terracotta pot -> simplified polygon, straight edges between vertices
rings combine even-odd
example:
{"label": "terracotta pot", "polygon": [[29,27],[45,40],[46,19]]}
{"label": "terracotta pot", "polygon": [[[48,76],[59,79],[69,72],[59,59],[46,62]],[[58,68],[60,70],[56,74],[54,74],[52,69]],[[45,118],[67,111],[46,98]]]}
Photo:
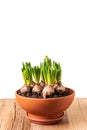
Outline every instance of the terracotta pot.
{"label": "terracotta pot", "polygon": [[74,98],[75,93],[74,90],[70,89],[71,88],[66,88],[67,92],[68,91],[70,95],[64,97],[52,98],[43,99],[31,98],[26,97],[18,95],[17,93],[18,89],[16,92],[16,98],[21,107],[26,111],[26,115],[29,119],[31,122],[39,124],[52,124],[56,123],[63,118],[64,112],[71,104]]}

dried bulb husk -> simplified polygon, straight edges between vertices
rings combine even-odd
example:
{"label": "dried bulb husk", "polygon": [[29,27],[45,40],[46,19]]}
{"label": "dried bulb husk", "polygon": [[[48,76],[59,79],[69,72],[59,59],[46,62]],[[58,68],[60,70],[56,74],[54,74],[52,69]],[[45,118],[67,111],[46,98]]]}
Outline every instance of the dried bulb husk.
{"label": "dried bulb husk", "polygon": [[30,92],[30,86],[29,86],[25,84],[20,88],[20,93],[23,93]]}
{"label": "dried bulb husk", "polygon": [[41,87],[44,87],[45,86],[45,82],[43,81],[41,81],[40,84]]}
{"label": "dried bulb husk", "polygon": [[35,85],[35,82],[32,82],[30,86],[31,86],[32,89]]}
{"label": "dried bulb husk", "polygon": [[54,85],[54,89],[57,90],[55,91],[61,94],[64,92],[65,92],[65,87],[61,84],[63,83],[55,83]]}
{"label": "dried bulb husk", "polygon": [[48,96],[54,93],[54,88],[52,86],[46,85],[48,86],[45,86],[42,92],[43,98],[47,98],[45,97]]}
{"label": "dried bulb husk", "polygon": [[39,92],[40,94],[42,90],[42,86],[40,86],[40,84],[35,84],[32,90],[32,92],[35,92],[39,94]]}

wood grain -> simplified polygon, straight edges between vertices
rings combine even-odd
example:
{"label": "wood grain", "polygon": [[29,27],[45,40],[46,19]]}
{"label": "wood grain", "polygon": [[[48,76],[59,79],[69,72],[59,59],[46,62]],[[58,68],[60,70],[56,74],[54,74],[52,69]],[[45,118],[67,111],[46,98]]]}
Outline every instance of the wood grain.
{"label": "wood grain", "polygon": [[0,130],[87,130],[87,98],[77,98],[77,100],[76,98],[70,107],[69,107],[65,113],[63,120],[57,124],[53,125],[39,125],[30,123],[30,122],[26,117],[25,115],[25,111],[21,108],[15,100],[16,99],[0,99]]}

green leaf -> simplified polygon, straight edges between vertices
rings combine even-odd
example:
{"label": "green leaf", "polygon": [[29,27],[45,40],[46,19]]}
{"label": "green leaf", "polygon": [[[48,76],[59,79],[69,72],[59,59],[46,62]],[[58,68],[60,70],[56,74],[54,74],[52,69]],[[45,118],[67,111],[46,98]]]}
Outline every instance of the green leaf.
{"label": "green leaf", "polygon": [[34,80],[37,82],[35,83],[39,83],[40,79],[40,70],[39,66],[34,66],[33,69],[33,74]]}
{"label": "green leaf", "polygon": [[28,63],[27,61],[26,63],[22,63],[22,67],[21,71],[22,69],[22,74],[25,84],[30,85],[32,82],[32,72],[31,63],[30,62]]}

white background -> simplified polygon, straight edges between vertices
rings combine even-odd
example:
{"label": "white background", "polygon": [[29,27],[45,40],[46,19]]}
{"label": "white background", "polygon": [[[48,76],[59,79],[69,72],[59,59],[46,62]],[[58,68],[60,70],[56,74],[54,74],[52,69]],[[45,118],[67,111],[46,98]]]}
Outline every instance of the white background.
{"label": "white background", "polygon": [[76,97],[87,97],[87,41],[87,1],[85,0],[56,0],[32,0],[28,1],[24,0],[25,1],[19,0],[0,0],[0,98],[11,98],[15,97],[15,91],[22,86],[24,82],[23,81],[21,71],[22,61],[31,61],[32,65],[38,65],[40,61],[42,61],[44,56],[47,55],[54,60],[58,61],[61,63],[62,69],[62,81],[65,86],[70,87],[75,90],[76,94]]}

